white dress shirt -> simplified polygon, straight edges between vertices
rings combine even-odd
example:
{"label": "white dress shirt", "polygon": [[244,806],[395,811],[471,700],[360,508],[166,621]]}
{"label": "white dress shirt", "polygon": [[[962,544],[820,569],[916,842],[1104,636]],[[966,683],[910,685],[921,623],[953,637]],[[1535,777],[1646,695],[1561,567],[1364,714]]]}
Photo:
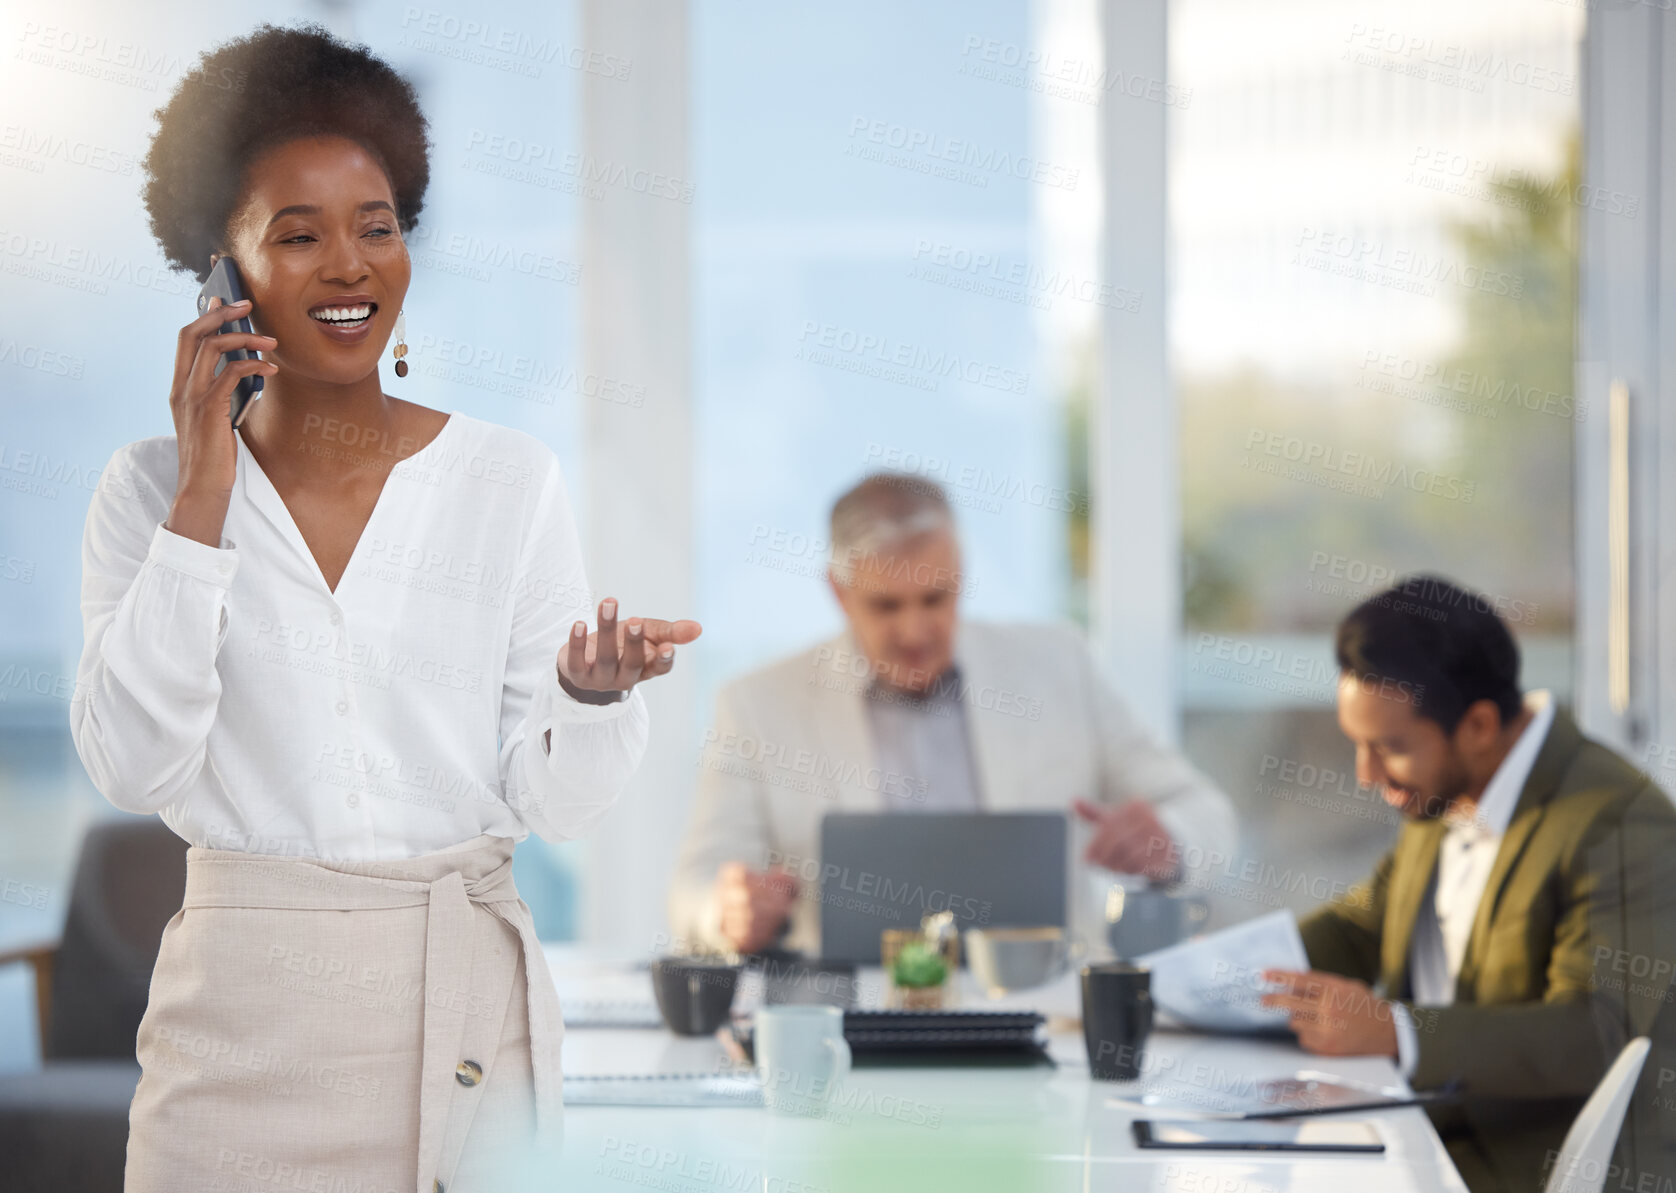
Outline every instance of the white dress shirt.
{"label": "white dress shirt", "polygon": [[[334,593],[281,497],[237,431],[237,475],[218,549],[165,528],[176,487],[178,458],[175,436],[141,439],[116,451],[89,508],[83,539],[83,648],[70,714],[74,744],[96,788],[123,811],[156,813],[187,842],[208,847],[340,860],[401,858],[454,846],[480,834],[559,841],[583,833],[606,812],[642,758],[649,720],[640,691],[614,705],[584,705],[559,686],[555,662],[575,620],[593,621],[593,609],[564,479],[553,451],[533,436],[454,411],[432,443],[393,467]],[[381,446],[319,443],[297,449],[377,455]]]}
{"label": "white dress shirt", "polygon": [[[1462,815],[1450,812],[1432,879],[1416,917],[1409,955],[1412,1002],[1419,1006],[1446,1006],[1454,1001],[1455,987],[1480,904],[1505,831],[1555,716],[1551,692],[1539,689],[1526,695],[1525,706],[1534,716],[1491,777],[1472,812]],[[1411,1075],[1418,1060],[1413,1020],[1399,1006],[1397,1018],[1399,1062],[1405,1076]]]}

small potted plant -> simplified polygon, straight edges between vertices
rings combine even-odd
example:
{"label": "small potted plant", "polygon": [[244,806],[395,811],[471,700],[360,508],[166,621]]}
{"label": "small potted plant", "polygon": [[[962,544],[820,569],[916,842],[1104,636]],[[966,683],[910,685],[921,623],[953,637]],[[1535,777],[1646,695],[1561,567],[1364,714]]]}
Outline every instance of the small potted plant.
{"label": "small potted plant", "polygon": [[890,981],[889,1001],[892,1008],[908,1010],[941,1010],[946,1004],[950,977],[958,965],[959,937],[941,921],[952,921],[952,915],[945,912],[925,917],[920,930],[885,930],[881,943],[881,958]]}

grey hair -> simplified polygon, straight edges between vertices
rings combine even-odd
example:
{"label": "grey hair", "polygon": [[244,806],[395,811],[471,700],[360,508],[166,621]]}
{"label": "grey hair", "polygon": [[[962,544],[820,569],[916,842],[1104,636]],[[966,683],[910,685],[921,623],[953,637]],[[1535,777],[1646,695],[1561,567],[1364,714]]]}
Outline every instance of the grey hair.
{"label": "grey hair", "polygon": [[908,473],[882,471],[869,474],[835,501],[830,517],[830,564],[836,575],[847,578],[859,561],[887,549],[939,531],[955,532],[954,514],[942,487],[935,481]]}

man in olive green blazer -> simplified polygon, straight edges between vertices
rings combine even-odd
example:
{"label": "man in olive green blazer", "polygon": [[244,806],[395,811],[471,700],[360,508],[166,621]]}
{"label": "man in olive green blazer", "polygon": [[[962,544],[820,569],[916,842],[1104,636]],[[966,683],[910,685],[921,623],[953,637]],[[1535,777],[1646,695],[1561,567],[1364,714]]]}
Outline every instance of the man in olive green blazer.
{"label": "man in olive green blazer", "polygon": [[1664,1014],[1676,955],[1676,808],[1647,775],[1587,736],[1542,693],[1519,694],[1517,646],[1485,602],[1436,578],[1419,577],[1362,605],[1338,629],[1339,721],[1357,748],[1358,776],[1405,814],[1398,841],[1366,881],[1300,923],[1311,973],[1271,973],[1283,990],[1266,1001],[1289,1010],[1301,1043],[1317,1053],[1392,1055],[1417,1091],[1459,1083],[1461,1101],[1430,1110],[1449,1152],[1473,1193],[1541,1193],[1570,1123],[1624,1044],[1639,1034],[1654,1037],[1606,1187],[1671,1189],[1673,1113],[1663,1107],[1662,1085],[1676,1090],[1676,1019]]}

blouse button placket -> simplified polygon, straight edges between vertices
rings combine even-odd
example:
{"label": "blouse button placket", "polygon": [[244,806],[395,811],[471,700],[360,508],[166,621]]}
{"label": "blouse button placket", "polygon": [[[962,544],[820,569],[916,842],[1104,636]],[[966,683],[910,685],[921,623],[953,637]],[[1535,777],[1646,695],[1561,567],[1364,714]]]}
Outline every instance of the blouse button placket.
{"label": "blouse button placket", "polygon": [[[349,714],[348,683],[347,679],[340,679],[340,698],[333,707],[337,716],[347,718]],[[336,632],[335,637],[341,635],[343,631],[344,618],[340,608],[334,604],[328,616],[329,622]],[[346,795],[345,802],[350,809],[360,808],[362,802],[357,791],[351,790]],[[370,816],[371,809],[369,805],[367,812]]]}
{"label": "blouse button placket", "polygon": [[[339,717],[347,717],[349,710],[347,698],[347,681],[340,679],[340,699],[335,703],[334,710]],[[342,634],[343,618],[341,611],[334,603],[330,611],[328,619],[330,624],[335,630],[334,639]],[[347,655],[346,651],[337,653]]]}

